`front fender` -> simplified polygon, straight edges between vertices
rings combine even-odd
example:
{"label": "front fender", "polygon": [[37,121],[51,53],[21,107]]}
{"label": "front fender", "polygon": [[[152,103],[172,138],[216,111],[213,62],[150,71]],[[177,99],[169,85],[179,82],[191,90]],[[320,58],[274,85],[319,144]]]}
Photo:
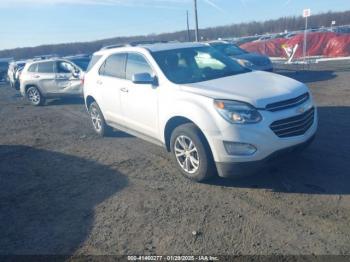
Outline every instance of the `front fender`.
{"label": "front fender", "polygon": [[[213,100],[209,98],[205,97],[200,97],[195,100],[189,99],[184,99],[178,100],[170,105],[168,104],[160,105],[160,109],[163,106],[167,108],[167,110],[160,110],[160,133],[164,134],[167,123],[176,117],[181,117],[187,119],[195,124],[202,132],[206,138],[212,150],[213,156],[216,160],[216,154],[213,143],[211,137],[220,135],[221,132],[218,126],[218,119],[216,119],[217,113],[213,105]],[[165,137],[164,135],[161,140],[166,144]]]}

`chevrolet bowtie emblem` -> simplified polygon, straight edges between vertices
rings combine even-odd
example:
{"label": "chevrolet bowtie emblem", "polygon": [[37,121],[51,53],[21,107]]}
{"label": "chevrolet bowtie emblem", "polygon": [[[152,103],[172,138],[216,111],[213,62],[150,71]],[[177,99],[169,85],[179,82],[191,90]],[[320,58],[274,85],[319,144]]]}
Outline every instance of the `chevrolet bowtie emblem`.
{"label": "chevrolet bowtie emblem", "polygon": [[297,113],[301,114],[305,112],[305,108],[303,107],[301,107],[297,109]]}

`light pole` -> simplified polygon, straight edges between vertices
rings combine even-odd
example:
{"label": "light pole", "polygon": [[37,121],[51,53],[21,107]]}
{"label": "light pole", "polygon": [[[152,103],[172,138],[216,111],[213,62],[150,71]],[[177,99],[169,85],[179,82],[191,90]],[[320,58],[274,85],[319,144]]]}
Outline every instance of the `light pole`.
{"label": "light pole", "polygon": [[307,44],[307,36],[308,20],[308,16],[306,16],[305,19],[305,23],[304,38],[303,53],[304,59],[304,63],[306,62],[306,58]]}
{"label": "light pole", "polygon": [[304,61],[304,65],[306,64],[307,48],[307,37],[308,21],[308,17],[312,16],[311,15],[311,10],[309,9],[304,9],[303,12],[303,16],[305,19],[305,23],[304,38],[303,53]]}
{"label": "light pole", "polygon": [[189,13],[190,12],[186,11],[187,23],[187,41],[190,42],[191,40],[190,34],[189,21]]}
{"label": "light pole", "polygon": [[195,21],[195,39],[197,43],[199,40],[199,36],[198,21],[197,5],[197,0],[194,0],[194,5]]}

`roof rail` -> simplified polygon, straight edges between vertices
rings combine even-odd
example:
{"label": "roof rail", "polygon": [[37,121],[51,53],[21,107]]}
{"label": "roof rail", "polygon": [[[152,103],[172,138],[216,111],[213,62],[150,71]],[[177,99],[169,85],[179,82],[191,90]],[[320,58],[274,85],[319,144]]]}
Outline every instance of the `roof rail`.
{"label": "roof rail", "polygon": [[51,54],[49,55],[41,55],[35,56],[31,59],[35,61],[41,60],[45,60],[56,59],[60,57],[56,54]]}
{"label": "roof rail", "polygon": [[83,53],[81,54],[74,54],[63,56],[66,57],[82,57],[91,56],[91,54]]}
{"label": "roof rail", "polygon": [[143,45],[148,45],[160,43],[169,43],[169,41],[153,40],[146,40],[144,41],[136,41],[125,44],[120,44],[108,45],[101,48],[100,50],[104,50],[116,48],[125,47],[133,47]]}
{"label": "roof rail", "polygon": [[104,50],[116,48],[130,46],[127,44],[117,44],[113,45],[104,46],[99,50]]}
{"label": "roof rail", "polygon": [[156,44],[163,43],[168,43],[168,41],[156,40],[145,40],[143,41],[135,41],[130,43],[129,45],[133,46],[146,45]]}

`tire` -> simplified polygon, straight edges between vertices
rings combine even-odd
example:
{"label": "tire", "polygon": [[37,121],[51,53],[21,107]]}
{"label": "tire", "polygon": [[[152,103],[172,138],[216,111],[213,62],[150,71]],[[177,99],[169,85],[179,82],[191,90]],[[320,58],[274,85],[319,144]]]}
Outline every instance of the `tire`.
{"label": "tire", "polygon": [[15,81],[13,87],[14,89],[18,91],[19,89],[20,91],[20,82],[19,81]]}
{"label": "tire", "polygon": [[27,88],[26,95],[27,99],[32,105],[36,106],[40,106],[44,104],[45,103],[45,99],[42,95],[38,88],[34,86]]}
{"label": "tire", "polygon": [[104,117],[97,103],[96,102],[92,102],[89,107],[89,113],[93,127],[94,131],[100,136],[102,137],[110,135],[112,132],[112,128],[107,125],[105,121]]}
{"label": "tire", "polygon": [[176,165],[182,174],[186,177],[190,179],[195,181],[200,182],[207,180],[214,176],[215,172],[214,163],[211,151],[209,146],[204,136],[200,130],[192,123],[191,123],[181,125],[174,129],[171,135],[170,143],[172,156],[174,160]]}

